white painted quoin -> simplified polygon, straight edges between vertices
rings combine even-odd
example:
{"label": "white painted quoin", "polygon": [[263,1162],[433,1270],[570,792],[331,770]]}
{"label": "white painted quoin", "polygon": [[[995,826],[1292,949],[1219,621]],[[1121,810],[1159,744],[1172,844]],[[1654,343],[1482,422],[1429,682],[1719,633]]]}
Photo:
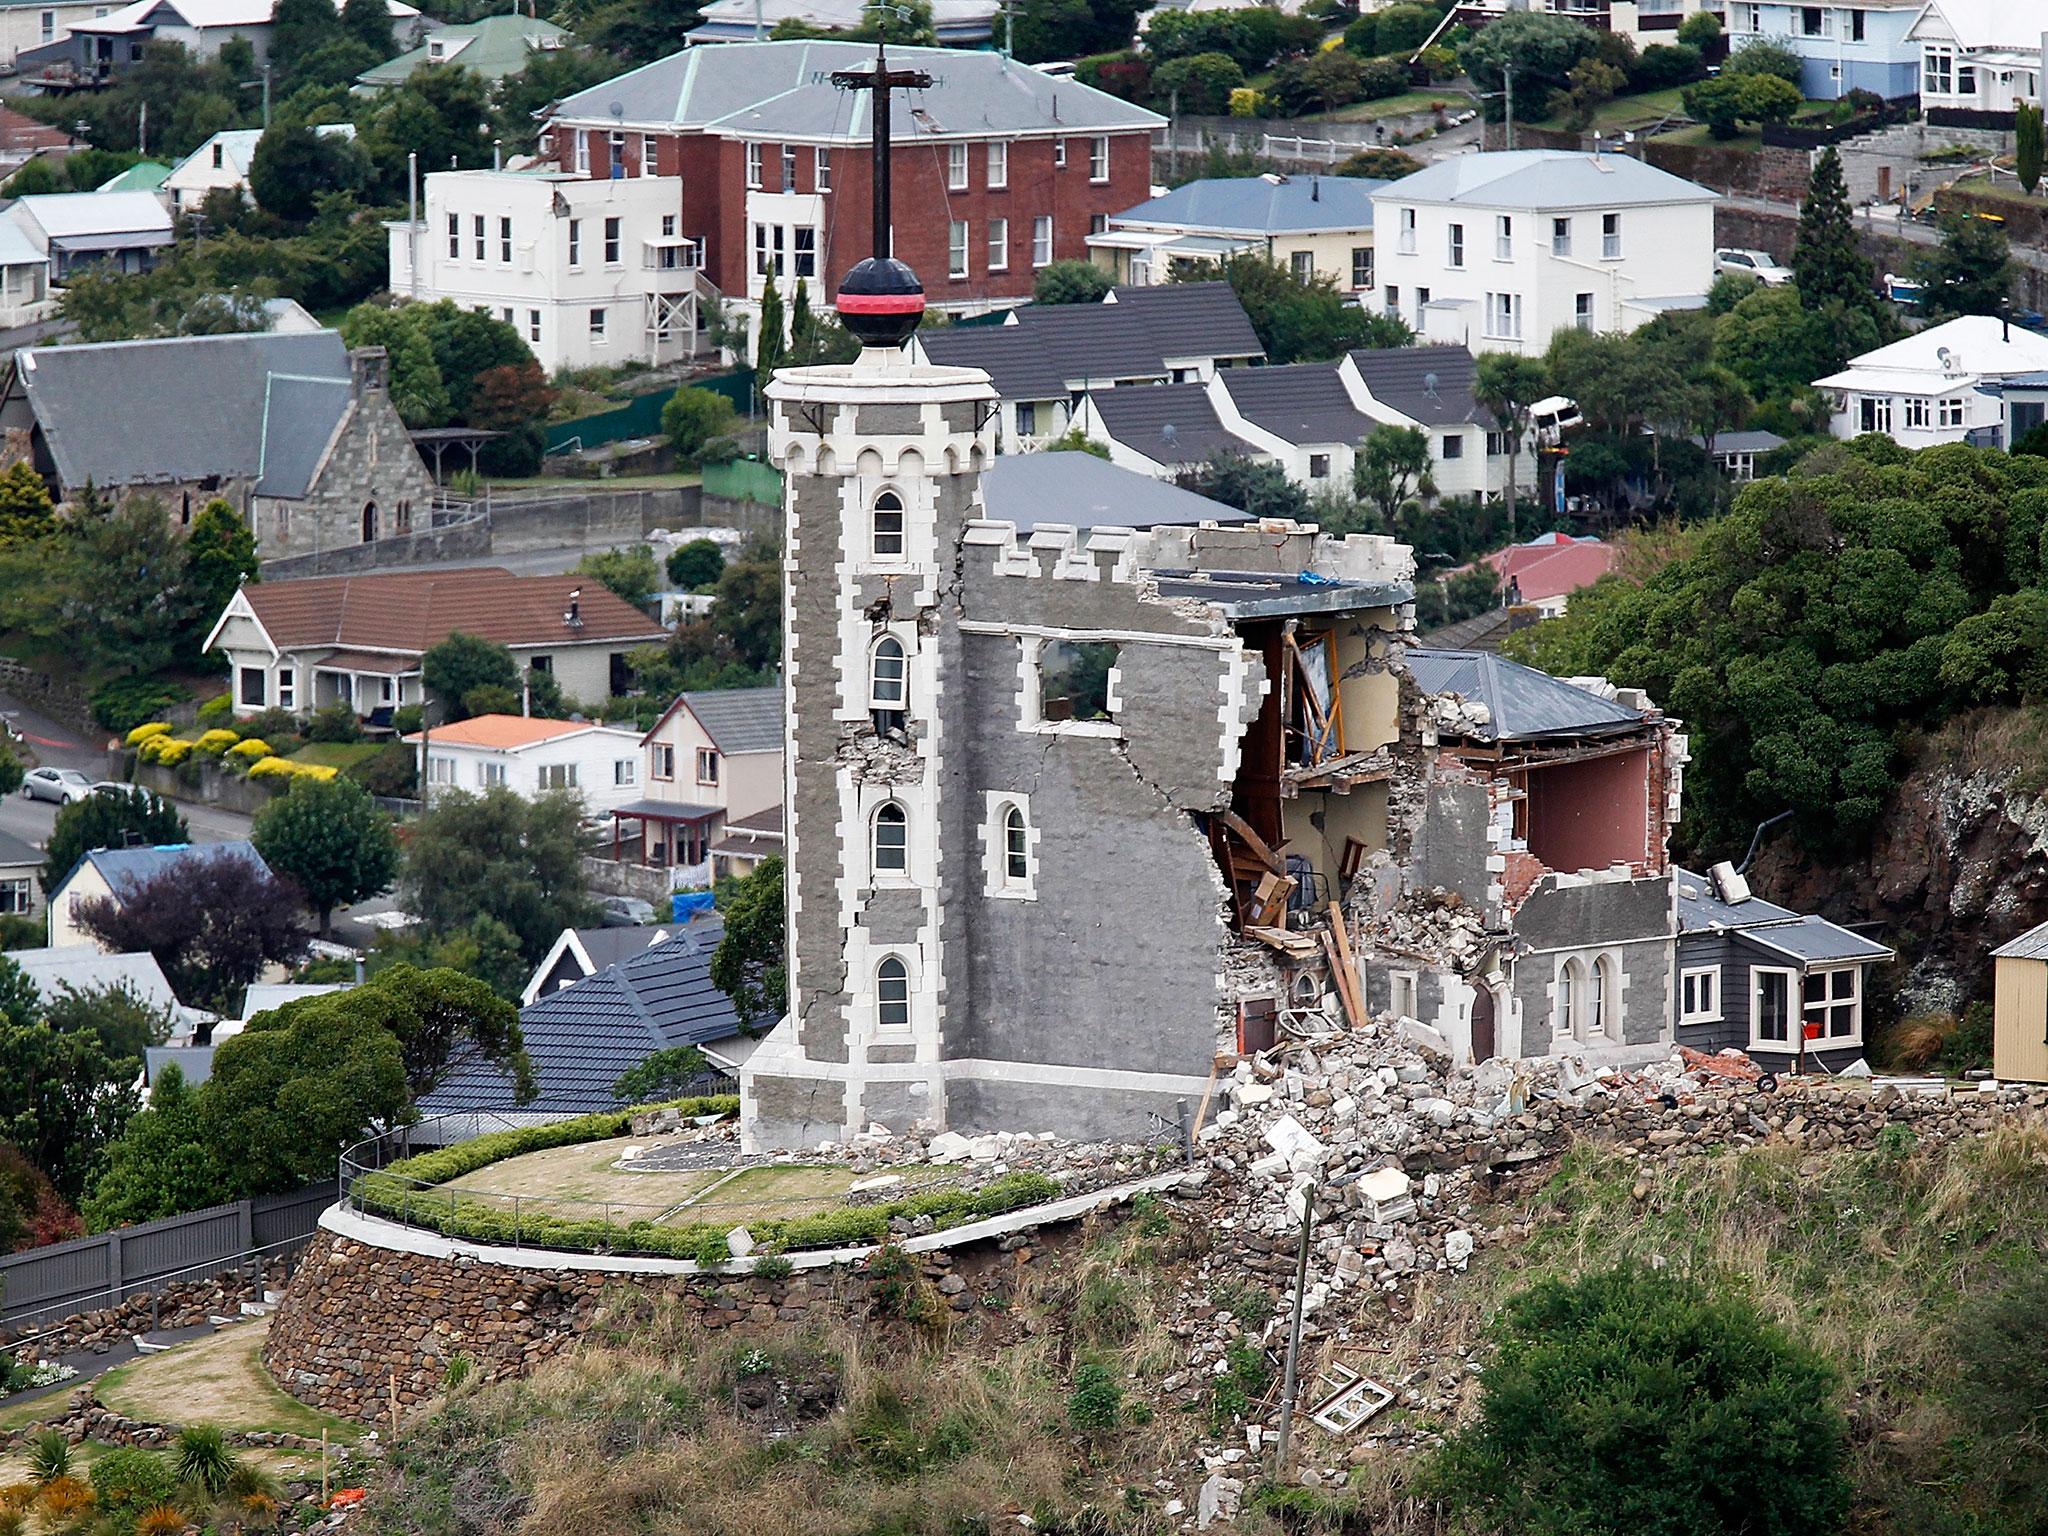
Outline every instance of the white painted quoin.
{"label": "white painted quoin", "polygon": [[634,362],[666,363],[690,357],[709,344],[705,335],[711,292],[702,279],[702,243],[680,234],[681,179],[658,176],[600,178],[544,168],[439,172],[425,177],[421,219],[388,223],[390,287],[398,296],[429,301],[448,299],[513,324],[546,371]]}
{"label": "white painted quoin", "polygon": [[[498,786],[530,801],[552,791],[575,795],[589,814],[600,814],[637,797],[641,793],[638,732],[580,722],[491,714],[436,728],[427,738],[427,794],[451,788],[477,795]],[[403,739],[417,749],[423,738],[418,732]]]}
{"label": "white painted quoin", "polygon": [[1381,305],[1406,320],[1425,341],[1539,356],[1559,332],[1574,328],[1602,332],[1630,332],[1670,309],[1700,307],[1714,279],[1713,191],[1624,155],[1554,150],[1529,150],[1457,155],[1374,192],[1374,234]]}

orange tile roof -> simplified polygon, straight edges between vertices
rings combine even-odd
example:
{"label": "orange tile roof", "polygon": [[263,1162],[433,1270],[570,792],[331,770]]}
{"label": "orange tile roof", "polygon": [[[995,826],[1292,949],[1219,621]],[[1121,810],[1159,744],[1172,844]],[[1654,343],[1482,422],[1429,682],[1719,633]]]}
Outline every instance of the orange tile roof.
{"label": "orange tile roof", "polygon": [[[430,734],[434,745],[469,746],[502,750],[515,749],[558,737],[595,728],[592,722],[546,719],[504,714],[484,714],[459,722],[435,727]],[[408,743],[419,743],[420,735],[416,733],[405,738]]]}
{"label": "orange tile roof", "polygon": [[1574,538],[1568,535],[1554,534],[1488,554],[1480,563],[1491,566],[1499,575],[1504,589],[1510,578],[1518,582],[1524,603],[1569,595],[1612,571],[1618,558],[1617,547],[1593,538]]}
{"label": "orange tile roof", "polygon": [[[655,642],[666,638],[666,630],[589,576],[572,574],[518,576],[500,567],[428,571],[392,572],[254,583],[242,591],[271,640],[284,650],[331,644],[364,650],[421,653],[457,631],[511,646],[538,646],[628,640]],[[573,592],[577,592],[581,627],[571,628],[562,620]]]}

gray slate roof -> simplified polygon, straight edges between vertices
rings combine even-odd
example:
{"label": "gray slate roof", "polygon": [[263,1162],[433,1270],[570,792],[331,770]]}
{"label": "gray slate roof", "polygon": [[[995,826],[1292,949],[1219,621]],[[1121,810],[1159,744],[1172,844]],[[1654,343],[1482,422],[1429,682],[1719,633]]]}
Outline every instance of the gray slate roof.
{"label": "gray slate roof", "polygon": [[1264,353],[1239,300],[1226,282],[1216,282],[1117,288],[1101,305],[1025,305],[1012,312],[1012,321],[1003,325],[942,328],[919,334],[918,343],[931,363],[948,366],[981,367],[990,373],[1000,396],[1008,400],[1053,400],[1090,384],[1169,379],[1174,364],[1213,359],[1254,360]]}
{"label": "gray slate roof", "polygon": [[44,855],[27,842],[11,833],[0,829],[0,866],[41,865],[44,861]]}
{"label": "gray slate roof", "polygon": [[1483,208],[1528,209],[1595,209],[1719,200],[1716,192],[1621,153],[1592,155],[1577,151],[1534,149],[1454,155],[1381,187],[1376,198],[1388,204],[1464,204]]}
{"label": "gray slate roof", "polygon": [[154,1088],[165,1066],[175,1065],[179,1068],[186,1087],[195,1088],[210,1079],[215,1050],[213,1045],[191,1045],[187,1046],[150,1046],[145,1048],[145,1074],[148,1085]]}
{"label": "gray slate roof", "polygon": [[785,718],[782,688],[778,686],[689,692],[681,696],[722,752],[732,755],[783,751]]}
{"label": "gray slate roof", "polygon": [[1307,363],[1270,367],[1226,370],[1218,374],[1235,407],[1246,419],[1296,445],[1360,443],[1369,435],[1377,423],[1354,407],[1334,363]]}
{"label": "gray slate roof", "polygon": [[[1716,455],[1739,453],[1766,453],[1785,445],[1787,439],[1766,429],[1722,432],[1714,439],[1714,451]],[[1696,444],[1705,448],[1705,437],[1696,435],[1691,440]]]}
{"label": "gray slate roof", "polygon": [[1126,470],[1086,452],[1042,452],[998,456],[981,478],[986,517],[1014,524],[1021,535],[1042,527],[1108,528],[1144,529],[1164,525],[1235,524],[1251,521],[1249,514],[1162,480]]}
{"label": "gray slate roof", "polygon": [[7,956],[37,988],[38,995],[47,1001],[67,987],[75,991],[125,989],[143,1003],[178,1015],[180,1005],[156,958],[147,952],[108,954],[89,943],[11,951]]}
{"label": "gray slate roof", "polygon": [[168,870],[217,858],[246,861],[267,874],[270,868],[248,839],[240,839],[204,844],[181,844],[88,851],[79,862],[94,864],[117,898],[125,898],[147,881]]}
{"label": "gray slate roof", "polygon": [[1476,381],[1476,359],[1465,346],[1430,345],[1400,348],[1355,350],[1348,355],[1373,398],[1426,426],[1467,424],[1484,421],[1488,415],[1472,396]]}
{"label": "gray slate roof", "polygon": [[1676,868],[1679,928],[1682,936],[1725,930],[1786,956],[1810,963],[1844,961],[1876,961],[1890,958],[1894,951],[1819,917],[1799,914],[1756,897],[1733,905],[1718,898],[1710,881],[1695,872]]}
{"label": "gray slate roof", "polygon": [[220,335],[25,349],[18,357],[19,379],[66,488],[92,481],[102,487],[176,483],[216,476],[261,478],[263,494],[295,499],[303,496],[349,401],[349,359],[338,332]]}
{"label": "gray slate roof", "polygon": [[1203,384],[1192,382],[1095,390],[1090,397],[1112,440],[1165,466],[1201,464],[1217,453],[1259,454],[1257,447],[1225,429]]}
{"label": "gray slate roof", "polygon": [[[843,91],[829,81],[832,71],[871,65],[873,46],[851,41],[728,42],[715,47],[690,47],[564,99],[553,114],[560,120],[610,127],[615,121],[636,128],[690,128],[867,143],[870,133],[873,93]],[[891,93],[893,130],[899,145],[939,136],[1153,129],[1165,123],[1162,117],[1069,78],[1056,78],[991,52],[901,46],[890,51],[894,68],[922,68],[934,77],[931,88]]]}
{"label": "gray slate roof", "polygon": [[1161,226],[1207,232],[1266,235],[1293,232],[1370,229],[1373,221],[1371,194],[1388,183],[1373,179],[1312,175],[1289,177],[1260,176],[1198,179],[1113,217],[1112,226]]}
{"label": "gray slate roof", "polygon": [[[582,1114],[620,1107],[611,1089],[619,1076],[658,1050],[713,1041],[740,1033],[740,1020],[730,998],[709,980],[708,965],[722,933],[722,923],[713,915],[676,930],[671,937],[566,988],[543,996],[519,1011],[525,1046],[538,1077],[539,1097],[518,1109],[530,1113]],[[456,1062],[444,1082],[421,1101],[424,1114],[513,1107],[511,1078],[493,1064],[470,1055]]]}
{"label": "gray slate roof", "polygon": [[1477,737],[1491,741],[1527,740],[1553,736],[1612,734],[1639,726],[1647,715],[1535,669],[1486,652],[1415,648],[1406,653],[1409,667],[1423,693],[1455,695],[1469,702],[1485,704],[1492,719]]}

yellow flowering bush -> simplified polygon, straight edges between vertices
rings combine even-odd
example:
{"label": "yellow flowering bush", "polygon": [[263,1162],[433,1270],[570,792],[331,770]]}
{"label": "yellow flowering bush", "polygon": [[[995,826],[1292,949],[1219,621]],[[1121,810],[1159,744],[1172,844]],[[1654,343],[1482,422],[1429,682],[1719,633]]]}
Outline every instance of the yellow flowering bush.
{"label": "yellow flowering bush", "polygon": [[137,726],[127,733],[125,740],[126,745],[136,747],[152,738],[169,734],[172,728],[167,722],[148,722]]}
{"label": "yellow flowering bush", "polygon": [[165,767],[177,767],[193,750],[194,742],[169,737],[152,738],[149,745],[156,748],[150,759]]}
{"label": "yellow flowering bush", "polygon": [[293,764],[294,776],[306,778],[319,782],[331,781],[337,777],[338,769],[330,765],[308,764]]}
{"label": "yellow flowering bush", "polygon": [[274,755],[270,746],[260,738],[251,737],[242,739],[226,750],[225,756],[246,764]]}
{"label": "yellow flowering bush", "polygon": [[229,729],[216,727],[205,731],[194,744],[197,751],[209,756],[218,756],[241,739],[239,733]]}
{"label": "yellow flowering bush", "polygon": [[1242,86],[1231,89],[1228,108],[1230,116],[1247,118],[1260,116],[1265,103],[1265,94],[1254,87]]}

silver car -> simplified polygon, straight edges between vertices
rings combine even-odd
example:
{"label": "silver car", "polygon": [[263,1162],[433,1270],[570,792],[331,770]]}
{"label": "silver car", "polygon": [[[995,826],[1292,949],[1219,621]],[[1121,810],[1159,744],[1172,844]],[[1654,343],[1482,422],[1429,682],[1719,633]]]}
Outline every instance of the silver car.
{"label": "silver car", "polygon": [[86,775],[75,770],[50,767],[40,767],[30,771],[25,777],[20,791],[25,799],[50,801],[62,805],[81,800],[93,792],[95,785]]}

